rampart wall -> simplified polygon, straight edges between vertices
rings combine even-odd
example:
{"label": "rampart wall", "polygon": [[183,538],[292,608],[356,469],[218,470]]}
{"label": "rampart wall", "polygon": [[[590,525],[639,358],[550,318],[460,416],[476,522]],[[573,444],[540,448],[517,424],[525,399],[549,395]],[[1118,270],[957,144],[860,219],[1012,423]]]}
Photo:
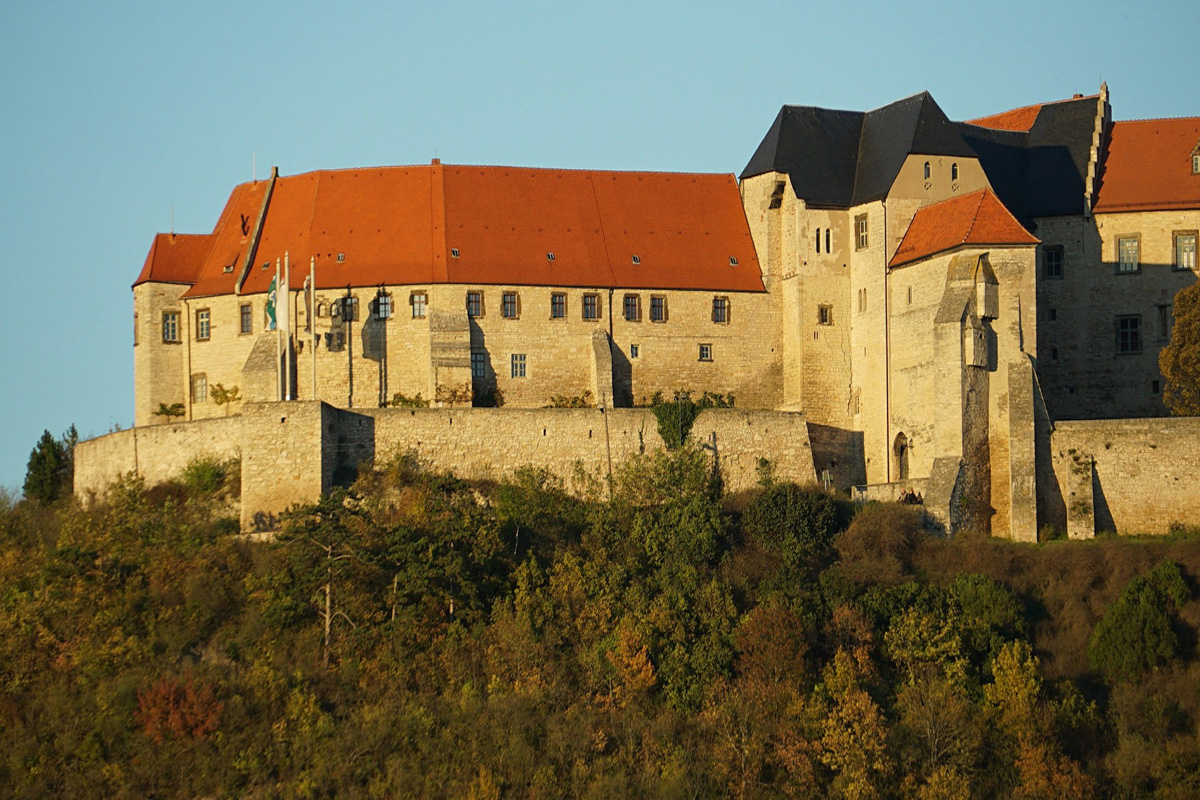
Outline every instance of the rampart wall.
{"label": "rampart wall", "polygon": [[1053,476],[1039,476],[1043,515],[1041,523],[1069,533],[1072,538],[1084,538],[1096,532],[1114,531],[1119,534],[1165,533],[1173,523],[1200,526],[1200,417],[1055,422],[1050,441]]}
{"label": "rampart wall", "polygon": [[139,475],[149,484],[159,483],[179,475],[187,464],[194,459],[209,456],[224,460],[238,457],[242,449],[243,416],[232,416],[199,421],[149,426],[115,432],[80,443],[76,446],[74,479],[76,495],[83,499],[102,494],[108,485],[127,472]]}
{"label": "rampart wall", "polygon": [[[126,472],[136,472],[151,484],[176,476],[193,458],[209,455],[223,458],[242,455],[242,525],[245,530],[272,530],[279,513],[294,504],[314,501],[334,485],[351,479],[358,464],[371,459],[380,463],[411,450],[430,468],[450,470],[467,479],[501,479],[522,466],[541,467],[563,478],[570,486],[580,473],[602,480],[631,458],[663,447],[654,414],[649,409],[338,409],[320,402],[246,403],[240,416],[122,431],[85,442],[77,450],[77,493],[82,497],[101,493],[106,485]],[[810,483],[817,480],[807,422],[801,413],[724,409],[701,412],[690,434],[716,461],[728,491],[751,488],[759,480],[759,458],[770,459],[776,479]]]}

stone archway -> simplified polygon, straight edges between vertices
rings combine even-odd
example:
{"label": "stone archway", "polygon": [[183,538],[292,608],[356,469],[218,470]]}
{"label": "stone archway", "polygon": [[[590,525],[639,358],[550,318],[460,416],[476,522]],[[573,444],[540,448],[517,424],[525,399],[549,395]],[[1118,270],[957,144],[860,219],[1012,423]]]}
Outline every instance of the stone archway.
{"label": "stone archway", "polygon": [[905,481],[909,479],[909,451],[910,447],[908,439],[904,433],[900,431],[895,438],[893,446],[893,454],[895,470],[895,480],[900,481]]}

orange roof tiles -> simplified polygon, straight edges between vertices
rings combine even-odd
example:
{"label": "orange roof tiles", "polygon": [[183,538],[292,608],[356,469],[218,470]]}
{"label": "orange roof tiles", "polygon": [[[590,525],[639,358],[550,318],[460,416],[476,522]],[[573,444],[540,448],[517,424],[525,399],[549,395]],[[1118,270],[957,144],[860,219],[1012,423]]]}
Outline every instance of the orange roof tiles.
{"label": "orange roof tiles", "polygon": [[989,189],[982,189],[975,192],[921,208],[917,212],[909,226],[899,247],[888,266],[897,267],[963,246],[1008,245],[1035,245],[1040,241],[1028,232]]}
{"label": "orange roof tiles", "polygon": [[134,285],[149,281],[192,284],[211,244],[213,237],[207,234],[171,234],[156,235],[143,267]]}
{"label": "orange roof tiles", "polygon": [[[1030,131],[1044,107],[1054,103],[1041,103],[1015,109],[967,121],[967,124],[998,130],[1026,132]],[[1081,94],[1072,100],[1084,99]],[[1059,102],[1071,102],[1069,101],[1055,101]]]}
{"label": "orange roof tiles", "polygon": [[[735,179],[730,175],[577,171],[504,167],[441,166],[437,165],[312,172],[276,180],[257,251],[242,291],[247,294],[265,291],[274,275],[274,262],[287,252],[292,264],[292,289],[302,287],[311,257],[317,258],[317,283],[319,288],[442,283],[764,291],[759,266]],[[236,186],[212,235],[212,243],[187,297],[232,293],[253,235],[266,181]]]}
{"label": "orange roof tiles", "polygon": [[1200,118],[1184,118],[1115,122],[1111,128],[1097,199],[1092,210],[1099,212],[1200,208],[1200,175],[1193,174],[1191,156],[1200,143]]}

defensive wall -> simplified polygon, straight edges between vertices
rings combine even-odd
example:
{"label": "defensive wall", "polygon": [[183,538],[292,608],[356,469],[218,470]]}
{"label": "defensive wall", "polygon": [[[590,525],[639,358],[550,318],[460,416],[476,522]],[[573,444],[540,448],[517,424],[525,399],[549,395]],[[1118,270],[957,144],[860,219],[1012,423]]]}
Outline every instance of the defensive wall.
{"label": "defensive wall", "polygon": [[[233,417],[121,431],[81,443],[76,451],[77,495],[87,500],[124,473],[134,472],[152,484],[175,476],[196,456],[242,457],[242,528],[249,531],[274,529],[278,514],[294,504],[312,502],[335,485],[351,478],[359,463],[373,459],[380,464],[403,452],[413,452],[428,468],[450,470],[467,479],[500,479],[522,466],[543,467],[571,484],[581,475],[603,480],[633,456],[663,448],[655,415],[648,409],[525,409],[437,408],[339,409],[322,402],[245,403],[241,414]],[[801,413],[721,409],[702,411],[692,427],[691,438],[712,456],[728,491],[738,491],[758,484],[760,458],[770,459],[776,479],[808,483],[817,481],[806,418]],[[841,444],[825,436],[824,450],[836,457]]]}

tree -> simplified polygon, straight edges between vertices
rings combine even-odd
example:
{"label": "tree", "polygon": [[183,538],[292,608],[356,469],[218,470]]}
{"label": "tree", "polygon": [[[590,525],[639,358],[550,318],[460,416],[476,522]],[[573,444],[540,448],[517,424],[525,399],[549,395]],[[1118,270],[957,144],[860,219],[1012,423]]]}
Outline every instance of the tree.
{"label": "tree", "polygon": [[239,387],[237,385],[227,388],[220,383],[216,383],[212,388],[210,393],[214,403],[219,406],[225,406],[225,415],[228,416],[230,407],[233,403],[237,402],[241,399]]}
{"label": "tree", "polygon": [[1107,609],[1095,628],[1088,646],[1088,659],[1094,668],[1104,673],[1114,682],[1136,679],[1148,669],[1170,661],[1178,654],[1179,642],[1171,623],[1171,610],[1184,605],[1191,593],[1176,563],[1165,560],[1147,573],[1134,577],[1118,597]]}
{"label": "tree", "polygon": [[1165,379],[1163,402],[1174,415],[1200,415],[1200,283],[1194,283],[1177,293],[1174,304],[1174,323],[1169,344],[1161,350],[1159,357],[1159,367]]}
{"label": "tree", "polygon": [[71,490],[71,454],[68,449],[68,443],[72,446],[78,438],[73,425],[63,440],[56,440],[47,429],[33,449],[29,458],[23,489],[26,498],[45,504],[53,502]]}

